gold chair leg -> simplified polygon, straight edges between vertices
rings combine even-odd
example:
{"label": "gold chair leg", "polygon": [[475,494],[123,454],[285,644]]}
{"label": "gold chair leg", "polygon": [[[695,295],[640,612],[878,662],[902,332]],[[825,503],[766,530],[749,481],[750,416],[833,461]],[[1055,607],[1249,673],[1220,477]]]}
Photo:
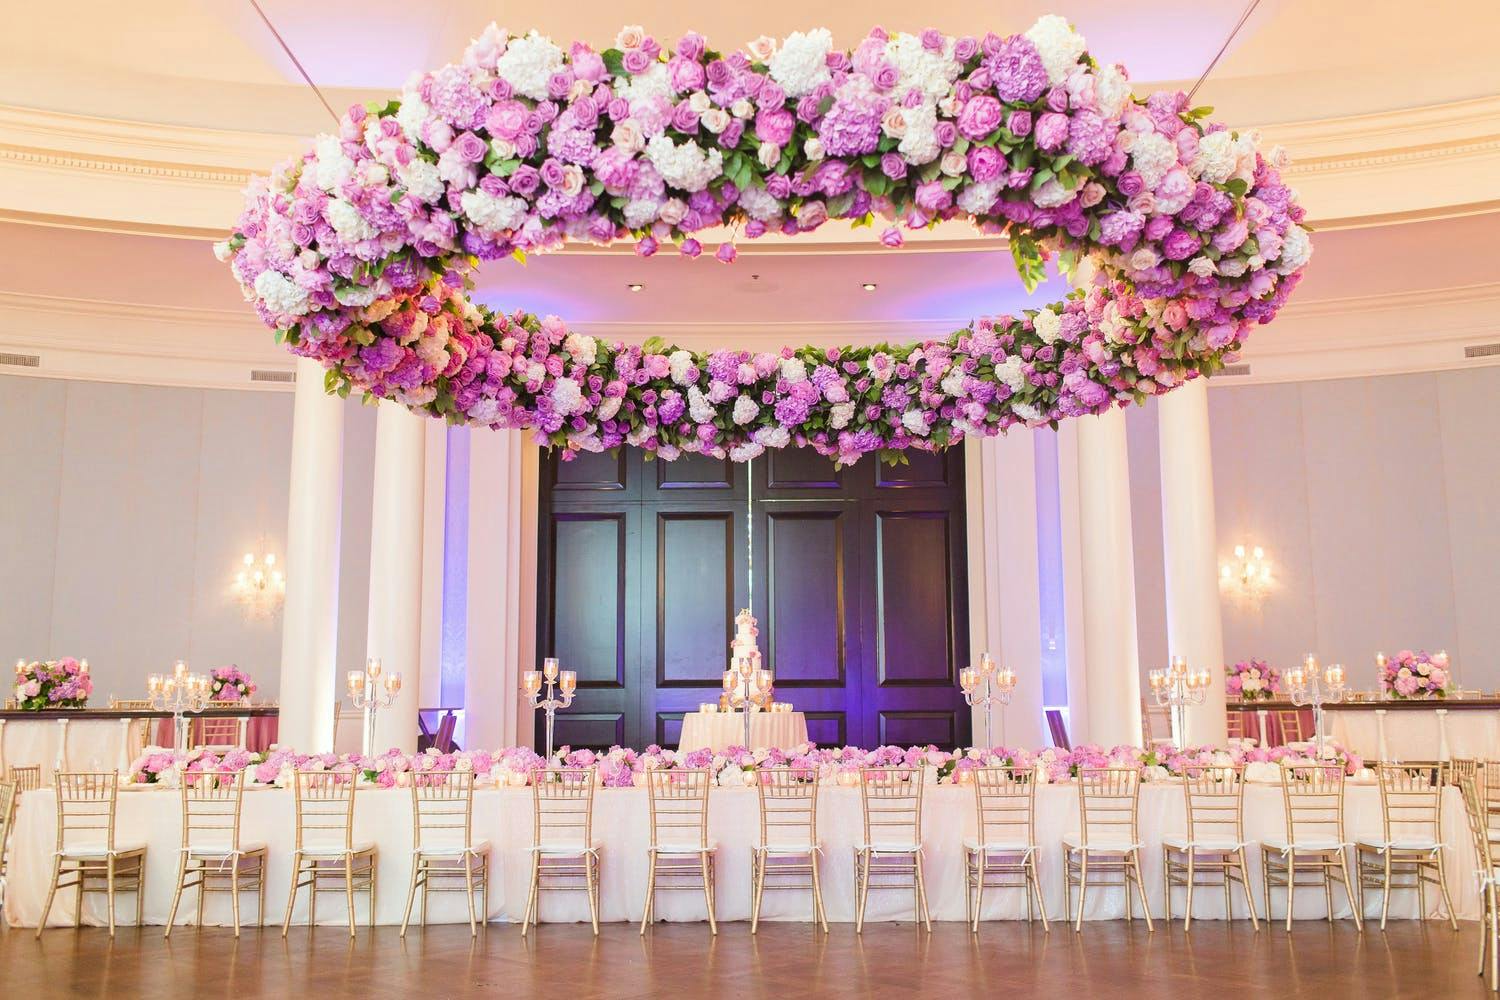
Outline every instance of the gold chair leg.
{"label": "gold chair leg", "polygon": [[821,888],[818,852],[814,850],[810,857],[814,902],[814,909],[815,917],[825,934],[828,934],[828,925]]}
{"label": "gold chair leg", "polygon": [[116,923],[115,908],[116,886],[116,860],[112,854],[106,857],[106,892],[108,911],[108,928],[111,939],[115,936]]}
{"label": "gold chair leg", "polygon": [[856,875],[858,899],[857,904],[856,933],[862,933],[870,880],[870,856],[868,851],[860,850],[856,852]]}
{"label": "gold chair leg", "polygon": [[931,934],[931,922],[925,890],[925,881],[923,872],[922,855],[918,852],[913,857],[920,915],[926,931]]}
{"label": "gold chair leg", "polygon": [[1029,857],[1029,878],[1036,900],[1037,910],[1044,927],[1044,932],[1050,933],[1050,924],[1048,919],[1044,900],[1040,887],[1039,868],[1035,852]]}
{"label": "gold chair leg", "polygon": [[704,851],[700,856],[700,869],[702,874],[704,893],[710,926],[712,934],[717,934],[714,900],[714,888],[712,882],[713,877],[709,855]]}
{"label": "gold chair leg", "polygon": [[282,936],[286,937],[290,926],[301,870],[301,853],[294,853],[293,860],[293,870],[286,909],[282,929]]}
{"label": "gold chair leg", "polygon": [[137,928],[144,926],[144,868],[146,861],[144,854],[137,858],[136,905],[136,924]]}
{"label": "gold chair leg", "polygon": [[765,857],[759,848],[752,848],[752,895],[751,934],[757,933],[760,908],[765,876]]}
{"label": "gold chair leg", "polygon": [[466,852],[462,856],[465,880],[469,922],[472,937],[477,937],[477,926],[474,902],[474,888],[472,862],[475,857]]}
{"label": "gold chair leg", "polygon": [[[1392,889],[1392,867],[1391,852],[1388,848],[1383,854],[1382,875],[1382,895],[1380,928],[1382,932],[1386,930],[1390,898]],[[1361,885],[1360,898],[1363,903],[1363,879],[1361,879]],[[1419,906],[1419,920],[1424,916]],[[1420,875],[1418,881],[1420,887]]]}
{"label": "gold chair leg", "polygon": [[232,858],[233,866],[231,872],[231,896],[234,936],[237,940],[240,936],[239,860],[238,855]]}
{"label": "gold chair leg", "polygon": [[421,869],[420,855],[414,857],[409,890],[399,934],[403,939],[406,935],[415,899],[419,874]]}
{"label": "gold chair leg", "polygon": [[597,855],[591,853],[585,855],[586,891],[589,901],[591,922],[593,933],[597,937],[599,930],[599,882],[598,859]]}
{"label": "gold chair leg", "polygon": [[183,891],[183,884],[186,878],[187,860],[187,855],[183,854],[179,864],[177,883],[163,935],[164,939],[169,939],[175,923]]}
{"label": "gold chair leg", "polygon": [[[1131,851],[1131,865],[1134,872],[1133,881],[1140,900],[1144,916],[1149,932],[1154,931],[1154,926],[1148,900],[1144,890],[1144,881],[1140,863],[1140,854],[1138,849]],[[1190,882],[1189,895],[1189,910],[1191,905],[1191,884]],[[1192,870],[1190,860],[1190,879]]]}
{"label": "gold chair leg", "polygon": [[1253,897],[1250,889],[1247,857],[1244,848],[1239,848],[1238,856],[1241,878],[1241,886],[1247,905],[1253,929],[1258,932],[1259,928],[1259,922]]}
{"label": "gold chair leg", "polygon": [[982,850],[978,853],[977,862],[977,870],[973,894],[971,920],[971,933],[977,933],[982,915],[983,899],[983,892],[987,873],[988,857],[988,852]]}
{"label": "gold chair leg", "polygon": [[62,862],[61,858],[56,858],[54,864],[54,872],[43,909],[40,916],[34,937],[38,940],[46,926],[61,876]]}
{"label": "gold chair leg", "polygon": [[[1356,925],[1357,930],[1363,931],[1362,907],[1357,903],[1350,879],[1346,855],[1344,849],[1340,848],[1338,852],[1338,868]],[[1328,890],[1331,898],[1331,885]],[[1330,904],[1330,921],[1332,916]]]}
{"label": "gold chair leg", "polygon": [[[1079,861],[1079,898],[1077,914],[1075,922],[1075,933],[1081,933],[1081,928],[1086,901],[1088,862],[1088,851],[1081,851]],[[1126,891],[1126,899],[1127,913],[1131,904],[1127,886]]]}
{"label": "gold chair leg", "polygon": [[1458,924],[1450,893],[1447,884],[1445,867],[1441,847],[1436,853],[1436,871],[1449,923],[1453,930],[1458,931]]}
{"label": "gold chair leg", "polygon": [[648,880],[643,908],[643,917],[639,934],[644,935],[652,919],[654,906],[655,883],[657,860],[657,854],[654,850],[649,852],[648,869]]}
{"label": "gold chair leg", "polygon": [[1173,911],[1171,891],[1171,860],[1170,849],[1164,846],[1162,852],[1164,901],[1165,915],[1165,921],[1169,927],[1173,916]]}
{"label": "gold chair leg", "polygon": [[[1196,852],[1190,847],[1187,853],[1186,862],[1186,894],[1184,920],[1184,933],[1189,932],[1193,913],[1194,886],[1196,874]],[[1149,927],[1150,917],[1148,910],[1147,917]],[[1170,906],[1169,908],[1169,923],[1170,921]]]}
{"label": "gold chair leg", "polygon": [[353,855],[345,854],[345,891],[348,910],[347,917],[350,936],[352,940],[356,935],[356,924],[353,879]]}

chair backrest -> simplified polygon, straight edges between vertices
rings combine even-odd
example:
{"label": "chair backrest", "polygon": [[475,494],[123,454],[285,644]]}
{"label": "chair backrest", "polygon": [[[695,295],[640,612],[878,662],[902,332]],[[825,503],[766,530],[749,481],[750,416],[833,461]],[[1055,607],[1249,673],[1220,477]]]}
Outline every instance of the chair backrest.
{"label": "chair backrest", "polygon": [[1421,839],[1441,843],[1441,808],[1446,768],[1442,766],[1403,764],[1381,764],[1378,769],[1385,839],[1388,843],[1401,839]]}
{"label": "chair backrest", "polygon": [[239,717],[224,717],[202,718],[194,720],[191,731],[192,735],[192,748],[216,751],[244,748],[246,731],[248,726],[248,717]]}
{"label": "chair backrest", "polygon": [[818,798],[817,772],[811,768],[771,767],[757,772],[761,845],[818,845],[816,822]]}
{"label": "chair backrest", "polygon": [[56,844],[59,852],[86,843],[92,848],[101,846],[107,851],[114,851],[116,810],[118,791],[118,771],[105,772],[60,772],[55,775],[58,819]]}
{"label": "chair backrest", "polygon": [[1044,713],[1048,724],[1050,737],[1054,746],[1066,750],[1072,749],[1061,709],[1046,709]]}
{"label": "chair backrest", "polygon": [[1463,779],[1477,777],[1481,762],[1476,758],[1453,758],[1449,763],[1447,780],[1455,786],[1459,786]]}
{"label": "chair backrest", "polygon": [[0,785],[0,876],[6,871],[5,862],[6,850],[9,833],[13,824],[18,796],[16,783],[12,781],[2,781]]}
{"label": "chair backrest", "polygon": [[1186,798],[1187,838],[1190,843],[1200,843],[1213,840],[1243,841],[1243,798],[1244,786],[1241,769],[1233,766],[1207,765],[1187,767],[1183,780]]}
{"label": "chair backrest", "polygon": [[1138,841],[1138,813],[1140,772],[1132,768],[1081,768],[1078,777],[1080,800],[1080,836],[1083,844],[1134,843]]}
{"label": "chair backrest", "polygon": [[122,711],[152,711],[151,701],[144,699],[117,699],[112,696],[109,701],[108,706],[111,710]]}
{"label": "chair backrest", "polygon": [[1242,739],[1246,738],[1245,712],[1229,709],[1226,713],[1227,739]]}
{"label": "chair backrest", "polygon": [[549,846],[592,847],[592,829],[593,807],[597,779],[595,768],[538,770],[534,775],[533,794],[534,830],[533,845],[539,848]]}
{"label": "chair backrest", "polygon": [[1295,708],[1277,709],[1275,715],[1281,731],[1281,740],[1283,744],[1302,742],[1305,738],[1301,711]]}
{"label": "chair backrest", "polygon": [[646,771],[650,805],[651,846],[682,845],[706,849],[708,845],[708,804],[712,773],[706,769],[654,769]]}
{"label": "chair backrest", "polygon": [[1287,830],[1287,841],[1291,844],[1332,840],[1340,844],[1345,843],[1343,802],[1345,770],[1337,764],[1283,764],[1281,774]]}
{"label": "chair backrest", "polygon": [[472,771],[436,770],[410,772],[413,806],[413,848],[441,846],[467,847],[473,845],[472,830],[473,798],[475,776]]}
{"label": "chair backrest", "polygon": [[1034,846],[1035,770],[1027,768],[994,766],[977,768],[969,772],[975,794],[978,838],[981,843]]}
{"label": "chair backrest", "polygon": [[894,843],[904,845],[920,845],[924,778],[924,768],[893,766],[889,767],[867,767],[861,769],[861,796],[864,822],[865,844]]}
{"label": "chair backrest", "polygon": [[240,825],[244,788],[244,772],[183,774],[180,785],[182,806],[182,848],[189,849],[211,847],[217,850],[238,850],[240,843]]}
{"label": "chair backrest", "polygon": [[1484,794],[1484,788],[1478,775],[1463,776],[1458,783],[1464,803],[1468,827],[1475,850],[1478,876],[1489,876],[1493,874],[1500,859],[1497,855],[1495,842],[1491,840],[1488,826],[1489,816]]}
{"label": "chair backrest", "polygon": [[1491,812],[1500,811],[1500,760],[1494,759],[1484,759],[1479,766],[1480,782],[1479,789],[1482,803],[1487,811]]}
{"label": "chair backrest", "polygon": [[38,789],[42,786],[41,765],[14,765],[7,768],[7,780],[14,783],[18,794]]}
{"label": "chair backrest", "polygon": [[353,844],[354,801],[357,788],[356,775],[350,771],[312,771],[300,770],[295,773],[295,849],[300,850],[307,845],[327,846],[340,843],[347,851]]}

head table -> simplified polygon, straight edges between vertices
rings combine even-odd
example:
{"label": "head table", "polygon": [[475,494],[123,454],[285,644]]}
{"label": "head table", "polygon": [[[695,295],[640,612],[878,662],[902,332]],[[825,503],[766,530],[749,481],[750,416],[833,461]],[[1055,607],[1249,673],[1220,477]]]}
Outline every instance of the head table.
{"label": "head table", "polygon": [[[746,746],[743,712],[705,711],[685,713],[679,743],[679,753],[705,749],[721,751],[733,746]],[[753,750],[773,748],[787,750],[808,743],[808,736],[805,715],[800,712],[759,712],[751,712],[749,748]]]}
{"label": "head table", "polygon": [[[47,780],[55,770],[126,770],[140,747],[149,744],[172,746],[172,716],[170,712],[127,709],[54,709],[31,711],[0,709],[0,776],[8,765],[40,765]],[[254,752],[264,750],[276,741],[280,709],[273,705],[226,705],[190,715],[190,719],[245,719],[246,747]]]}
{"label": "head table", "polygon": [[[647,881],[648,792],[637,787],[597,789],[594,834],[602,844],[602,918],[607,921],[639,920]],[[474,795],[474,836],[491,844],[492,870],[488,917],[517,922],[526,904],[532,831],[531,788],[481,787]],[[930,785],[925,792],[923,834],[928,895],[934,920],[965,919],[963,839],[975,826],[974,791],[965,785]],[[138,786],[119,795],[118,841],[147,845],[145,920],[161,925],[170,907],[180,836],[179,792],[169,788]],[[356,796],[356,836],[379,846],[377,923],[399,924],[411,870],[411,792],[362,786]],[[718,847],[718,919],[743,920],[750,916],[750,847],[759,838],[758,797],[753,787],[715,787],[710,796],[710,835]],[[12,926],[35,926],[45,898],[55,841],[55,797],[51,788],[23,794],[14,835],[4,913]],[[863,838],[859,789],[826,782],[820,786],[818,826],[825,902],[830,921],[852,921],[855,909],[853,847]],[[286,902],[293,839],[294,801],[287,789],[255,787],[244,794],[243,838],[269,844],[268,923],[280,922]],[[1064,782],[1038,787],[1036,825],[1043,893],[1049,917],[1061,917],[1065,908],[1060,837],[1077,828],[1078,787]],[[1147,890],[1154,916],[1162,914],[1161,837],[1185,831],[1185,802],[1181,784],[1165,780],[1141,786],[1140,819]],[[1443,818],[1449,886],[1461,918],[1475,919],[1481,911],[1473,873],[1475,861],[1458,789],[1446,789]],[[1244,813],[1248,841],[1284,833],[1282,793],[1278,785],[1247,783]],[[1348,837],[1381,835],[1380,791],[1373,783],[1349,783],[1345,800]],[[811,895],[801,890],[765,893],[763,918],[808,921]],[[702,894],[664,891],[658,898],[657,915],[672,922],[704,920]],[[911,920],[913,900],[910,891],[871,891],[867,920]],[[542,921],[587,921],[587,903],[581,893],[547,893],[541,904]],[[1026,915],[1021,891],[992,891],[985,894],[985,919],[1019,919]],[[1087,919],[1114,919],[1125,915],[1119,887],[1090,888]],[[434,895],[430,920],[453,923],[467,919],[462,894],[439,894]],[[1300,919],[1324,915],[1322,890],[1299,889],[1296,913]],[[72,893],[59,893],[49,923],[62,926],[73,921]],[[1393,895],[1392,917],[1411,918],[1418,907],[1414,891]],[[1223,918],[1222,896],[1200,893],[1197,917]],[[227,924],[229,903],[222,895],[209,897],[206,922]],[[102,895],[85,902],[84,923],[104,922]],[[1265,914],[1259,879],[1260,850],[1250,848],[1257,907]],[[342,905],[330,896],[322,919],[334,924],[344,920]],[[1429,917],[1441,907],[1440,893],[1428,892]],[[1379,896],[1372,892],[1364,912],[1378,916]],[[306,922],[305,892],[292,919]],[[1348,917],[1347,906],[1335,892],[1336,915]],[[1284,915],[1284,897],[1277,892],[1276,913]],[[1244,917],[1243,901],[1235,896],[1236,917]],[[253,921],[253,901],[244,914]],[[363,923],[364,901],[356,902]]]}

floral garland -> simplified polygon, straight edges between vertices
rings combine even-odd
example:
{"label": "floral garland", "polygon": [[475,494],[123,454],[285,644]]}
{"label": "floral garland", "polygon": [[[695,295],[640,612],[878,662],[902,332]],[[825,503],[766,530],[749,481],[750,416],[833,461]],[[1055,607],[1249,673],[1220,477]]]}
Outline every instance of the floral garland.
{"label": "floral garland", "polygon": [[248,673],[241,670],[234,664],[224,667],[214,668],[211,672],[211,692],[213,700],[235,702],[247,701],[252,698],[258,689]]}
{"label": "floral garland", "polygon": [[1262,660],[1252,659],[1248,661],[1240,661],[1226,668],[1225,691],[1228,696],[1235,697],[1247,702],[1269,700],[1282,691],[1280,671]]}
{"label": "floral garland", "polygon": [[17,672],[15,679],[15,695],[21,710],[36,711],[61,708],[84,708],[93,690],[92,677],[79,661],[69,656],[55,661],[35,661],[24,665]]}
{"label": "floral garland", "polygon": [[[561,747],[550,760],[523,746],[491,751],[426,752],[409,756],[396,748],[371,758],[355,754],[300,754],[286,748],[256,755],[240,749],[221,756],[201,750],[184,754],[153,746],[132,763],[125,779],[128,783],[174,785],[188,775],[245,773],[247,783],[289,788],[297,770],[329,771],[345,780],[385,788],[408,787],[434,772],[469,771],[488,784],[525,787],[550,768],[592,768],[603,787],[630,787],[644,784],[647,771],[683,769],[710,770],[720,786],[755,785],[762,769],[791,767],[821,782],[857,784],[860,769],[874,767],[930,768],[934,780],[944,784],[966,784],[969,772],[979,767],[1002,766],[1031,770],[1041,782],[1062,782],[1076,778],[1081,769],[1113,767],[1138,770],[1145,781],[1165,780],[1201,766],[1239,766],[1254,780],[1277,781],[1280,764],[1307,762],[1304,751],[1291,748],[1159,748],[1082,746],[1072,749],[969,748],[949,753],[934,746],[883,746],[870,751],[858,747],[826,748],[807,743],[791,750],[703,749],[684,753],[652,745],[641,751],[618,746],[602,752]],[[1364,767],[1362,757],[1330,742],[1324,750],[1326,760],[1353,776]]]}
{"label": "floral garland", "polygon": [[1432,654],[1422,651],[1401,650],[1381,664],[1380,685],[1387,696],[1397,700],[1446,697],[1452,681],[1448,655],[1444,652]]}
{"label": "floral garland", "polygon": [[[1256,134],[1228,131],[1176,91],[1135,98],[1123,68],[1096,63],[1065,19],[1049,14],[1019,36],[871,33],[851,52],[836,50],[824,28],[722,54],[691,33],[670,50],[632,26],[602,53],[578,41],[565,49],[536,32],[517,37],[491,25],[455,64],[412,78],[396,100],[354,107],[305,154],[252,183],[232,237],[217,246],[262,318],[295,353],[322,362],[329,391],[367,393],[455,423],[533,430],[539,443],[573,452],[637,445],[666,460],[691,452],[748,461],[768,447],[809,446],[846,464],[874,451],[945,448],[968,434],[994,435],[1019,422],[1034,427],[1143,400],[1223,367],[1256,324],[1270,321],[1298,282],[1312,249],[1278,148],[1261,155]],[[567,242],[632,240],[643,257],[670,245],[695,258],[708,231],[801,234],[834,219],[865,227],[879,218],[886,246],[941,220],[967,219],[983,233],[1006,235],[1021,278],[1033,289],[1053,255],[1081,284],[1064,302],[1021,314],[980,318],[945,339],[910,344],[697,353],[657,343],[627,346],[571,332],[560,318],[498,314],[468,300],[464,290],[480,261],[556,249]],[[732,237],[714,255],[726,264],[737,256]]]}

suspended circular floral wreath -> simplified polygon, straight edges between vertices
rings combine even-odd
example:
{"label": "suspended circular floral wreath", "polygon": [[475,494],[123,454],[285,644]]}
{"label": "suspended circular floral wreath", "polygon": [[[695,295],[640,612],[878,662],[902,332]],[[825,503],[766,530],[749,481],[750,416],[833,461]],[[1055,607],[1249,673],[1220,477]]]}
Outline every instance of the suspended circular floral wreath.
{"label": "suspended circular floral wreath", "polygon": [[[491,24],[457,63],[412,79],[395,101],[350,108],[336,135],[320,135],[311,151],[252,183],[233,237],[217,246],[261,316],[294,353],[321,361],[329,391],[359,390],[453,422],[534,430],[539,442],[573,452],[637,445],[667,460],[694,451],[746,462],[768,447],[810,446],[847,464],[870,452],[946,448],[968,434],[995,434],[1016,423],[1038,426],[1136,401],[1216,371],[1239,349],[1253,323],[1270,321],[1297,283],[1312,250],[1277,150],[1261,155],[1257,137],[1210,123],[1177,92],[1135,99],[1123,68],[1096,64],[1064,19],[1049,14],[1020,36],[871,33],[852,53],[835,50],[824,28],[722,54],[691,33],[672,51],[630,26],[602,53],[576,41],[567,51],[535,32],[517,38]],[[558,248],[566,242],[632,240],[643,257],[669,246],[696,258],[704,230],[796,235],[838,218],[863,227],[883,219],[882,243],[899,247],[903,231],[965,217],[985,233],[1005,236],[1028,290],[1045,277],[1048,258],[1089,273],[1063,302],[1035,311],[979,319],[945,339],[905,344],[696,353],[651,342],[629,346],[571,332],[558,317],[493,313],[464,294],[479,261]],[[733,241],[717,246],[719,261],[735,260]]]}

